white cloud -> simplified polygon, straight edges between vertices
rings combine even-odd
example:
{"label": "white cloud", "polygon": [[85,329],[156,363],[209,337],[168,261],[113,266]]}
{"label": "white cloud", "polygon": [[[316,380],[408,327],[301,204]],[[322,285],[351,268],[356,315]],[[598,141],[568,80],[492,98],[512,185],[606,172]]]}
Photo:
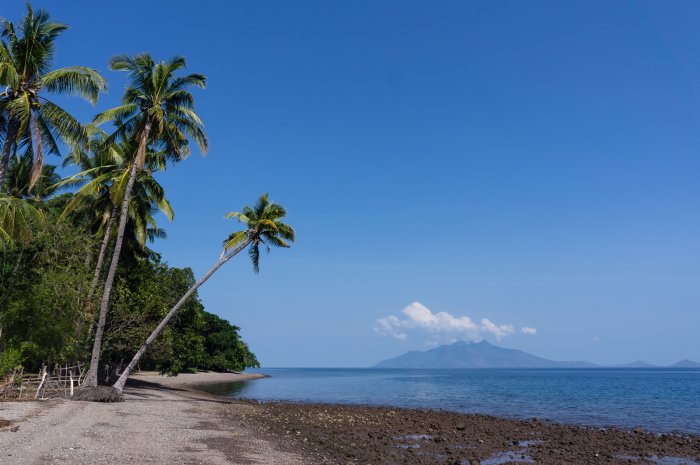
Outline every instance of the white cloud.
{"label": "white cloud", "polygon": [[[402,318],[392,315],[377,320],[374,330],[382,334],[386,334],[405,341],[412,333],[430,337],[430,344],[449,343],[459,340],[477,341],[481,340],[483,335],[489,333],[499,340],[515,333],[514,325],[498,325],[486,318],[482,319],[480,323],[473,322],[469,316],[454,316],[446,312],[440,312],[434,313],[419,302],[414,302],[401,311],[407,318]],[[528,327],[523,327],[522,331],[527,334],[536,334],[536,329]],[[533,332],[526,332],[526,328]]]}
{"label": "white cloud", "polygon": [[498,340],[514,333],[514,329],[512,325],[502,325],[498,326],[489,320],[485,318],[481,320],[483,330],[487,331],[493,334],[496,338]]}
{"label": "white cloud", "polygon": [[537,329],[533,327],[525,326],[524,325],[521,329],[521,331],[523,334],[532,335],[536,335],[537,333]]}

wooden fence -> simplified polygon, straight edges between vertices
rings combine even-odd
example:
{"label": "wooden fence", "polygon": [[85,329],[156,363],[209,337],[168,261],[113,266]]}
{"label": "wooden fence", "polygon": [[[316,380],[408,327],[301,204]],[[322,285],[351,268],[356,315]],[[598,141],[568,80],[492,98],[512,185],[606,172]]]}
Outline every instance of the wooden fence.
{"label": "wooden fence", "polygon": [[72,397],[74,390],[82,383],[85,373],[82,364],[73,366],[64,366],[56,365],[50,370],[45,365],[39,374],[27,374],[21,369],[13,371],[0,383],[0,399],[43,399],[65,397]]}

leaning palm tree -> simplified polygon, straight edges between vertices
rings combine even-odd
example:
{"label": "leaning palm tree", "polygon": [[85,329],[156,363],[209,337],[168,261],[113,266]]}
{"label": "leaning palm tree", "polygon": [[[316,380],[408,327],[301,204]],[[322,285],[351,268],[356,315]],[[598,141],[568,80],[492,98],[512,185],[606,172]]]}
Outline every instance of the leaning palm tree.
{"label": "leaning palm tree", "polygon": [[33,170],[30,177],[30,189],[41,176],[45,150],[50,154],[60,155],[59,143],[84,143],[88,140],[86,130],[76,119],[58,105],[42,96],[43,92],[80,96],[94,105],[97,101],[99,93],[106,89],[106,81],[96,70],[77,66],[50,70],[57,37],[69,26],[51,21],[47,12],[40,9],[35,12],[27,3],[27,13],[16,29],[12,22],[3,19],[0,34],[0,84],[5,90],[0,96],[0,110],[3,135],[2,154],[0,160],[0,192],[5,192],[4,186],[10,159],[20,145],[24,145],[33,157]]}
{"label": "leaning palm tree", "polygon": [[161,321],[134,356],[134,357],[113,386],[120,394],[131,372],[145,352],[176,313],[201,285],[205,283],[220,267],[240,252],[247,248],[256,274],[259,270],[260,246],[271,247],[290,247],[289,243],[295,241],[295,233],[292,227],[281,221],[286,214],[285,208],[268,200],[268,194],[263,194],[252,208],[245,205],[241,213],[233,212],[227,214],[224,218],[235,219],[246,225],[246,229],[232,233],[223,243],[223,251],[219,260],[206,274],[189,289]]}
{"label": "leaning palm tree", "polygon": [[84,382],[85,386],[97,386],[98,365],[111,292],[118,265],[128,218],[128,210],[134,185],[139,173],[146,165],[148,146],[152,147],[158,152],[165,153],[171,160],[178,161],[189,155],[188,138],[196,142],[203,154],[207,152],[208,143],[201,120],[194,110],[194,98],[188,89],[193,86],[204,88],[206,79],[203,75],[194,73],[179,78],[175,74],[185,67],[185,58],[176,56],[165,62],[155,63],[149,54],[141,54],[133,57],[123,55],[111,58],[110,69],[128,72],[129,83],[122,100],[122,105],[97,115],[95,119],[96,124],[114,120],[117,130],[105,141],[122,140],[134,141],[136,149],[132,158],[130,170],[122,202],[116,239],[111,261],[104,287],[89,369]]}

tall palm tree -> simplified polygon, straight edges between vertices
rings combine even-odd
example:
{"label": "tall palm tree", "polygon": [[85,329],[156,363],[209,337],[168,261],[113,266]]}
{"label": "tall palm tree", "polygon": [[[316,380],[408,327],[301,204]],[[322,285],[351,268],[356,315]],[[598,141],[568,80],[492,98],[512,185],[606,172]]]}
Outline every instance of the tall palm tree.
{"label": "tall palm tree", "polygon": [[0,160],[0,193],[5,192],[5,181],[10,159],[19,145],[24,145],[33,157],[33,170],[30,177],[30,189],[41,175],[45,150],[50,154],[60,155],[59,143],[84,143],[88,140],[86,130],[78,121],[62,108],[41,95],[45,92],[79,96],[93,104],[97,102],[99,92],[106,90],[106,81],[97,71],[89,68],[77,66],[50,70],[55,48],[55,40],[68,26],[64,24],[50,21],[49,13],[41,9],[34,12],[27,3],[27,13],[18,26],[6,20],[2,20],[0,48],[0,84],[5,90],[0,96],[0,113],[2,117],[3,142]]}
{"label": "tall palm tree", "polygon": [[98,364],[111,292],[118,264],[128,217],[128,210],[134,185],[139,173],[145,166],[149,145],[176,162],[189,155],[189,138],[197,143],[202,153],[206,153],[208,144],[201,120],[194,110],[194,98],[188,89],[193,86],[204,88],[206,79],[203,75],[194,73],[180,77],[175,76],[177,72],[185,67],[186,63],[183,57],[176,56],[167,61],[156,63],[149,54],[141,54],[134,57],[124,55],[113,57],[110,62],[110,69],[128,72],[129,84],[122,99],[122,105],[97,115],[94,123],[99,124],[109,121],[115,121],[116,131],[106,140],[134,140],[136,147],[122,203],[115,245],[102,296],[99,319],[92,351],[91,362],[84,384],[88,386],[97,386]]}
{"label": "tall palm tree", "polygon": [[108,247],[119,206],[119,202],[113,202],[113,197],[110,192],[115,181],[123,173],[124,155],[121,144],[105,144],[104,140],[109,135],[92,125],[88,125],[88,131],[91,137],[88,146],[75,146],[63,163],[63,167],[72,165],[79,168],[80,172],[61,181],[63,185],[80,188],[66,205],[61,217],[74,216],[82,216],[84,222],[91,225],[96,234],[102,234],[103,238],[96,265],[86,301],[85,315],[92,314],[93,298],[99,279]]}
{"label": "tall palm tree", "polygon": [[235,219],[246,225],[246,229],[232,233],[227,239],[223,241],[224,249],[218,262],[198,281],[189,289],[168,313],[153,331],[136,353],[113,387],[121,392],[131,372],[145,352],[176,313],[200,286],[204,284],[220,267],[240,252],[247,248],[256,274],[259,270],[260,245],[265,246],[269,250],[271,246],[288,248],[295,239],[295,233],[292,227],[280,221],[286,216],[286,211],[281,205],[268,201],[268,194],[263,194],[257,201],[253,208],[244,206],[241,213],[233,212],[227,214],[224,218]]}
{"label": "tall palm tree", "polygon": [[[92,225],[94,233],[104,236],[101,245],[85,305],[85,315],[91,315],[92,311],[94,294],[100,279],[109,244],[114,237],[113,228],[125,191],[132,165],[125,158],[125,154],[133,151],[128,141],[105,143],[108,134],[94,128],[89,128],[93,134],[88,152],[77,148],[66,158],[63,165],[74,165],[80,168],[80,172],[62,181],[60,185],[81,186],[65,207],[62,216],[83,215],[87,212],[90,217],[83,220]],[[153,214],[158,210],[164,214],[168,220],[172,221],[174,214],[171,206],[165,195],[165,191],[152,175],[153,171],[163,168],[161,154],[151,153],[148,159],[147,169],[139,172],[132,192],[125,235],[131,239],[127,242],[134,246],[134,254],[147,255],[146,241],[165,237],[165,233],[156,223]]]}

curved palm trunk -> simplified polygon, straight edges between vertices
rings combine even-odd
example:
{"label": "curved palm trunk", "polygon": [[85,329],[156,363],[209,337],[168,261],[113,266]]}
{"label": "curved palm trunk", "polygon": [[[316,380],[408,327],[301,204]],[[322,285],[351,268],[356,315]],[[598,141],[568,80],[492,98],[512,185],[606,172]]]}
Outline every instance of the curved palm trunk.
{"label": "curved palm trunk", "polygon": [[2,155],[0,159],[0,193],[6,193],[5,182],[6,175],[9,165],[11,147],[16,136],[17,128],[15,118],[10,115],[8,118],[7,132],[3,147]]}
{"label": "curved palm trunk", "polygon": [[250,239],[244,242],[231,252],[222,258],[198,281],[190,288],[168,313],[153,331],[138,351],[113,386],[121,393],[124,386],[131,372],[141,358],[153,342],[175,314],[197,289],[209,279],[220,267],[250,244]]}
{"label": "curved palm trunk", "polygon": [[90,367],[86,375],[84,382],[85,386],[98,386],[98,368],[104,331],[111,292],[118,264],[126,227],[128,220],[128,212],[131,196],[138,172],[143,165],[145,157],[146,147],[151,127],[150,123],[147,122],[139,142],[136,159],[131,169],[122,204],[120,215],[120,220],[115,244],[110,266],[105,283],[100,309],[98,324],[96,330],[91,357]]}

